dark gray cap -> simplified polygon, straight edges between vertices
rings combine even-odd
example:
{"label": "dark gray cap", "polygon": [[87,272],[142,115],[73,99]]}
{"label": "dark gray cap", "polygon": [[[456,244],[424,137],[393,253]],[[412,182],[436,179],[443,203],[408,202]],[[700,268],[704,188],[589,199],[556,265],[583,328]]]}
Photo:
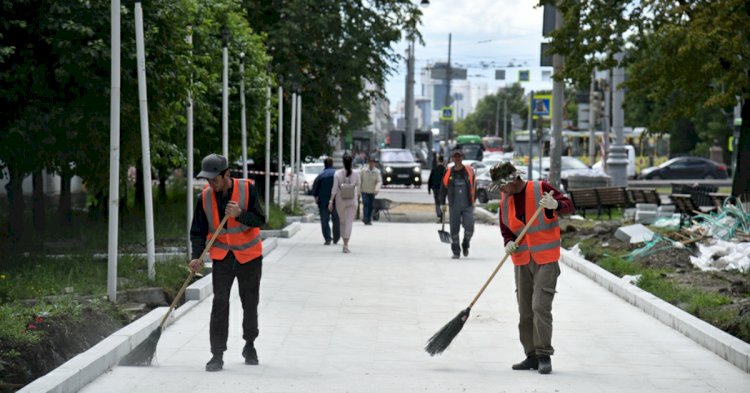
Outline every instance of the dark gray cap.
{"label": "dark gray cap", "polygon": [[202,159],[201,172],[196,176],[199,178],[211,179],[219,175],[220,173],[228,168],[228,161],[224,156],[216,154],[211,154]]}

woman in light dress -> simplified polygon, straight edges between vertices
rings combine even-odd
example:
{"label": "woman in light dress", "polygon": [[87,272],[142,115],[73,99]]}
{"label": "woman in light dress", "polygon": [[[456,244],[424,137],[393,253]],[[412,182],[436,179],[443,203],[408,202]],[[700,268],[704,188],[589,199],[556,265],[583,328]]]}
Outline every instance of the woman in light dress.
{"label": "woman in light dress", "polygon": [[[345,254],[350,252],[348,246],[357,207],[357,196],[360,194],[356,188],[360,180],[359,173],[352,170],[352,159],[351,155],[347,154],[343,156],[343,162],[344,168],[336,171],[334,175],[334,182],[332,187],[331,196],[328,207],[329,211],[333,211],[335,200],[335,207],[340,219],[340,231],[343,242],[343,248],[342,250]],[[352,198],[345,198],[342,194],[342,185],[345,187],[354,187]]]}

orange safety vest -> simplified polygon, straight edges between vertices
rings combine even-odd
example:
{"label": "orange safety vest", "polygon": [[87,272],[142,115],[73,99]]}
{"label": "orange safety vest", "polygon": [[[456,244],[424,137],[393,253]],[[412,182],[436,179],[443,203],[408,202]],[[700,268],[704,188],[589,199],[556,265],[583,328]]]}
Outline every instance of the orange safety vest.
{"label": "orange safety vest", "polygon": [[[246,226],[235,219],[230,217],[211,247],[209,252],[211,260],[224,260],[230,249],[239,263],[245,263],[262,256],[262,245],[260,233],[260,228]],[[219,214],[217,202],[213,192],[208,185],[202,192],[202,200],[204,211],[208,220],[209,231],[207,235],[208,242],[221,222]],[[253,184],[252,180],[245,180],[233,179],[233,188],[230,200],[236,202],[244,210],[248,210],[250,203],[249,199],[250,191],[249,186]]]}
{"label": "orange safety vest", "polygon": [[[469,182],[470,196],[470,202],[473,206],[475,199],[474,175],[473,168],[469,165],[463,165],[466,171]],[[452,180],[452,175],[454,167],[451,167],[446,170],[442,181],[445,188],[448,189],[448,185],[450,180]]]}
{"label": "orange safety vest", "polygon": [[[515,266],[527,265],[532,257],[537,264],[545,264],[559,261],[560,255],[560,231],[557,214],[553,211],[552,218],[547,218],[545,213],[541,212],[530,226],[528,230],[519,244],[516,252],[510,255]],[[503,193],[501,197],[502,217],[502,223],[518,236],[526,224],[517,218],[513,196]],[[525,218],[531,218],[535,212],[543,195],[541,182],[535,181],[527,181],[525,191]]]}

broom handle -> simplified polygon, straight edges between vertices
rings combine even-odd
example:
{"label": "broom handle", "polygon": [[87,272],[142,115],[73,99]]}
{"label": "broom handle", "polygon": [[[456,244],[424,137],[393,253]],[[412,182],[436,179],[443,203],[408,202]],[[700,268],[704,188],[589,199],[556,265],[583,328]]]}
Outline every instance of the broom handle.
{"label": "broom handle", "polygon": [[[491,275],[486,281],[480,290],[469,305],[469,308],[472,308],[479,298],[483,293],[489,284],[491,282],[510,254],[506,252],[505,256],[502,259]],[[539,206],[535,212],[530,220],[528,220],[522,231],[515,240],[517,243],[520,242],[530,227],[531,223],[535,221],[541,212],[543,208],[542,206]]]}
{"label": "broom handle", "polygon": [[[178,301],[184,293],[188,285],[195,276],[195,272],[191,270],[189,275],[184,282],[181,287],[171,304],[169,309],[163,318],[159,326],[162,328],[166,322],[169,316],[175,307]],[[211,247],[221,231],[230,216],[225,215],[220,224],[218,229],[214,233],[202,252],[198,259],[203,260],[206,254]]]}

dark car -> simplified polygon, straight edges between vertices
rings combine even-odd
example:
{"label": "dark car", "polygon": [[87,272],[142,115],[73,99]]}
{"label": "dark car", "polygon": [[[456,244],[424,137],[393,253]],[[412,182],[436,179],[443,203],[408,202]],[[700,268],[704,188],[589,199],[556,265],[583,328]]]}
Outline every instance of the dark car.
{"label": "dark car", "polygon": [[379,163],[378,165],[381,172],[383,185],[397,184],[412,185],[416,187],[420,187],[422,183],[421,174],[421,169],[420,165],[415,159],[411,152],[405,149],[382,149],[377,157]]}
{"label": "dark car", "polygon": [[666,179],[672,180],[679,179],[724,179],[728,178],[727,170],[726,166],[700,157],[680,157],[671,159],[656,167],[645,168],[641,172],[640,178],[653,180]]}

